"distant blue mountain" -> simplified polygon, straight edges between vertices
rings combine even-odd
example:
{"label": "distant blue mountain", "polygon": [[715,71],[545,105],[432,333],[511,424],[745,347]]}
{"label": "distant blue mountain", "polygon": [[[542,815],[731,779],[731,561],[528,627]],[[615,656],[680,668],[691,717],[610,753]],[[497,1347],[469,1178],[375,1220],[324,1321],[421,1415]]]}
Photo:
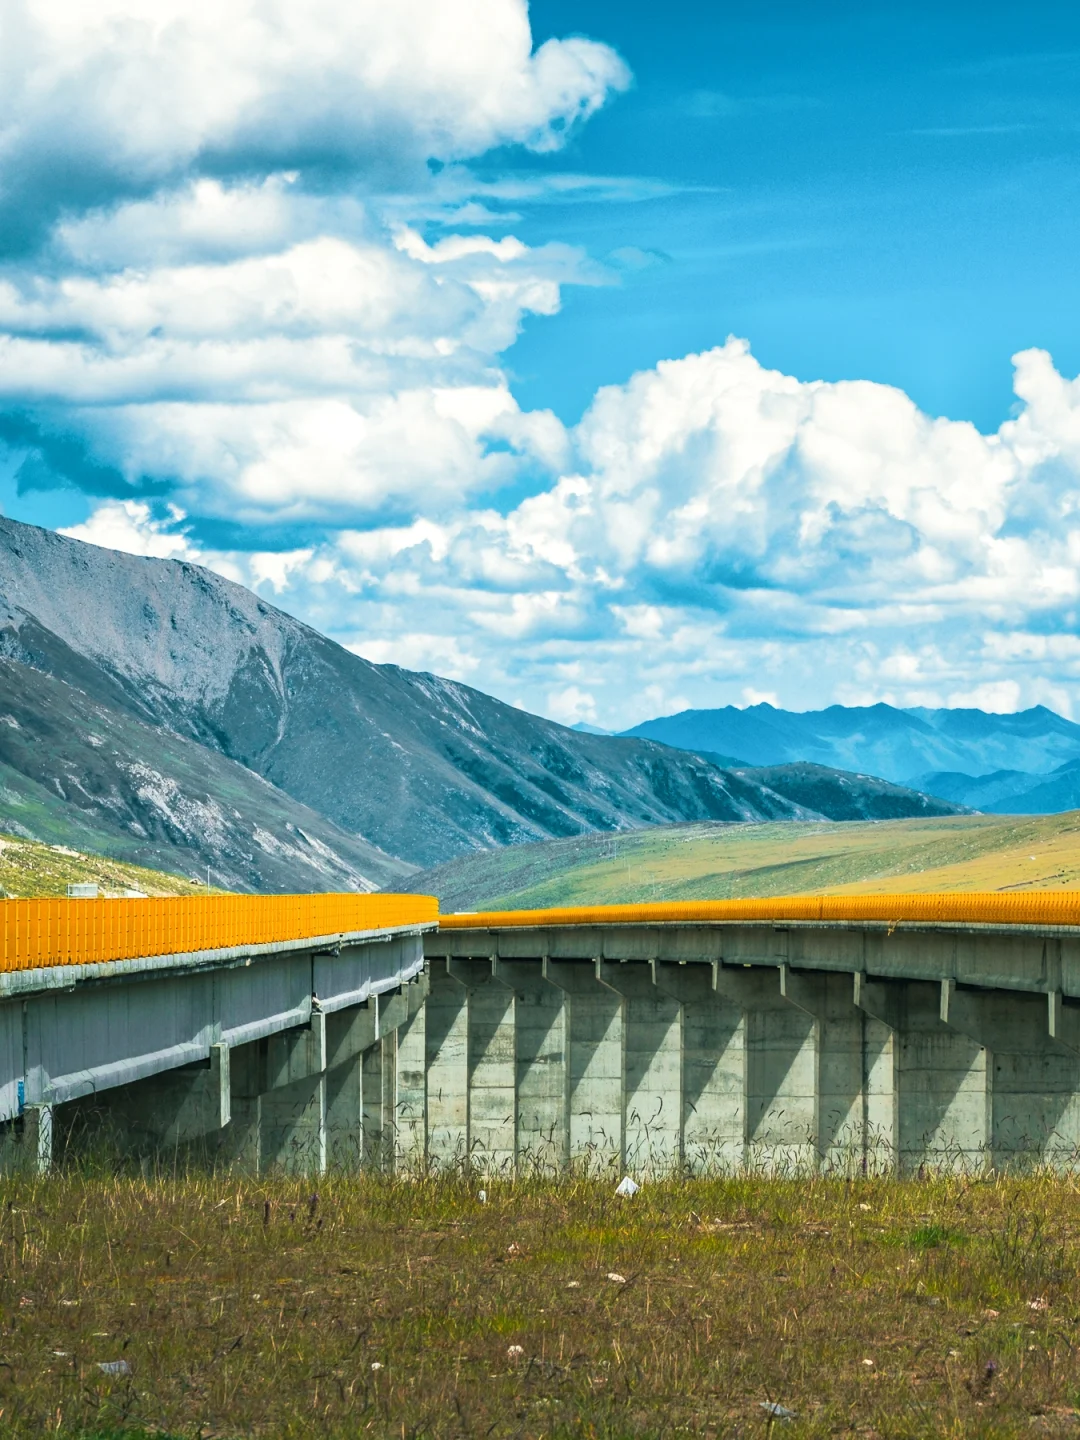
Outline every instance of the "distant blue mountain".
{"label": "distant blue mountain", "polygon": [[[805,761],[876,776],[971,806],[1003,813],[1045,813],[1080,806],[1080,773],[1060,770],[1080,758],[1080,726],[1040,705],[1014,714],[993,714],[977,709],[901,709],[885,704],[863,707],[832,706],[820,711],[789,712],[764,703],[741,709],[690,710],[639,724],[625,734],[661,741],[676,748],[738,756],[748,765],[763,766]],[[975,780],[985,783],[982,790],[966,788]],[[1014,803],[1025,794],[1029,808]],[[970,796],[983,793],[987,803]],[[1014,772],[1015,781],[1001,772]]]}
{"label": "distant blue mountain", "polygon": [[919,778],[918,788],[939,797],[988,813],[1011,814],[1043,814],[1080,809],[1080,760],[1071,760],[1046,774],[1007,770],[975,777],[954,773],[929,773]]}

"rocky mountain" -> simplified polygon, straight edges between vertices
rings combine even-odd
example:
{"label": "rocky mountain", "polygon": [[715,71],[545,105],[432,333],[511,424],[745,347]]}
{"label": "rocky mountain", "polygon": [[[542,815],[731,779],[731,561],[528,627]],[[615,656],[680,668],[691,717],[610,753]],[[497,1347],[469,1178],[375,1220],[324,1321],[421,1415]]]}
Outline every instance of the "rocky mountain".
{"label": "rocky mountain", "polygon": [[[771,766],[803,761],[877,776],[925,790],[933,774],[950,773],[972,778],[1004,770],[1044,773],[1080,757],[1080,726],[1040,705],[1015,714],[992,714],[976,709],[900,709],[884,704],[865,707],[832,706],[820,711],[790,712],[763,703],[742,709],[691,710],[645,722],[625,733],[694,751],[740,757],[745,765]],[[940,790],[945,798],[954,798],[954,791]],[[977,804],[972,798],[960,803]]]}
{"label": "rocky mountain", "polygon": [[144,724],[130,714],[94,699],[83,689],[9,659],[0,659],[0,831],[110,856],[134,864],[177,872],[204,882],[209,866],[213,886],[243,890],[364,890],[401,883],[414,869],[288,796],[236,762],[176,734]]}
{"label": "rocky mountain", "polygon": [[807,817],[840,821],[877,820],[946,815],[964,807],[967,803],[952,796],[941,797],[867,775],[854,774],[811,763],[795,763],[775,766],[738,768],[729,772],[763,787],[801,809]]}
{"label": "rocky mountain", "polygon": [[649,740],[586,734],[538,718],[453,681],[365,661],[239,586],[195,565],[119,554],[0,517],[0,718],[0,761],[5,779],[0,821],[30,835],[71,822],[85,847],[91,834],[142,863],[160,865],[170,849],[197,870],[209,862],[220,880],[246,888],[338,888],[390,883],[415,866],[430,866],[463,852],[540,839],[682,821],[798,818],[825,813],[746,773],[728,772],[702,757]]}

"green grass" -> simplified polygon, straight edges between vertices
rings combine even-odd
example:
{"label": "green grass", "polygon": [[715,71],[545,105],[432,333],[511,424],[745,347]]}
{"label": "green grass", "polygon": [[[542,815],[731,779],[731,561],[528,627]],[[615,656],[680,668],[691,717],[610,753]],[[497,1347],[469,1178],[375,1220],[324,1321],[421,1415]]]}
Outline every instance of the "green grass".
{"label": "green grass", "polygon": [[[0,833],[0,898],[40,898],[65,895],[68,883],[97,883],[103,895],[118,894],[130,888],[155,896],[207,894],[206,886],[179,876],[92,854],[75,851],[68,847],[48,845]],[[222,893],[211,887],[211,893]]]}
{"label": "green grass", "polygon": [[[468,1178],[326,1177],[319,1181],[164,1175],[137,1179],[72,1173],[6,1182],[0,1212],[0,1433],[8,1436],[335,1437],[603,1437],[767,1435],[818,1436],[914,1437],[1063,1435],[1080,1426],[1077,1271],[1080,1260],[1080,1196],[1075,1182],[1051,1177],[911,1180],[673,1180],[648,1185],[631,1201],[616,1199],[609,1178],[515,1183]],[[110,1379],[97,1363],[124,1358],[131,1374]],[[761,1402],[778,1402],[797,1418],[771,1422]]]}
{"label": "green grass", "polygon": [[740,824],[698,823],[653,828],[613,835],[589,835],[471,855],[410,879],[410,889],[437,894],[445,911],[525,908],[692,899],[720,899],[804,893],[879,893],[1080,887],[1080,812],[1050,816],[1014,817],[976,815],[869,822]]}

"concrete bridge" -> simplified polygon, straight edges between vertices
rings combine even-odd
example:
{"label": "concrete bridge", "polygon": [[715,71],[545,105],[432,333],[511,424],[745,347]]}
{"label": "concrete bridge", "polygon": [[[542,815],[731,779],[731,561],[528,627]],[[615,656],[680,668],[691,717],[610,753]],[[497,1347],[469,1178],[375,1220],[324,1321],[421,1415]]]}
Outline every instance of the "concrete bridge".
{"label": "concrete bridge", "polygon": [[381,1159],[392,1150],[396,1030],[422,1006],[426,988],[422,938],[437,925],[437,902],[422,896],[301,896],[0,902],[0,1122],[7,1122],[1,1154],[6,1164],[46,1169],[68,1149],[106,1148],[144,1156],[197,1155],[257,1170],[277,1166],[308,1171]]}
{"label": "concrete bridge", "polygon": [[[244,944],[239,910],[227,945],[170,953],[70,963],[46,936],[33,963],[0,976],[0,1093],[12,1157],[44,1166],[54,1157],[52,1135],[104,1135],[133,1152],[199,1146],[211,1157],[254,1168],[467,1163],[488,1173],[586,1163],[639,1173],[742,1168],[849,1172],[1076,1164],[1080,1151],[1080,893],[786,899],[444,916],[425,897],[229,897],[233,906],[309,905],[286,936]],[[71,901],[70,906],[193,905],[213,902]]]}

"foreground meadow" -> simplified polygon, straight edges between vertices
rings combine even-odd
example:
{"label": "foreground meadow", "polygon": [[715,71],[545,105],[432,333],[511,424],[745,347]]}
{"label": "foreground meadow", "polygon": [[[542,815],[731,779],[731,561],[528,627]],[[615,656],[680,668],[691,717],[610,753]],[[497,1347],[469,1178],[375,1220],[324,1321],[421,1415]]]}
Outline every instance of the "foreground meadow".
{"label": "foreground meadow", "polygon": [[5,1184],[2,1220],[0,1431],[10,1436],[166,1434],[177,1436],[631,1436],[704,1435],[1021,1436],[1080,1433],[1080,1195],[1074,1183],[1056,1180],[673,1181],[647,1186],[633,1199],[616,1198],[609,1180],[490,1185],[461,1178],[406,1182],[377,1178],[239,1181],[225,1177],[134,1179],[65,1176]]}

